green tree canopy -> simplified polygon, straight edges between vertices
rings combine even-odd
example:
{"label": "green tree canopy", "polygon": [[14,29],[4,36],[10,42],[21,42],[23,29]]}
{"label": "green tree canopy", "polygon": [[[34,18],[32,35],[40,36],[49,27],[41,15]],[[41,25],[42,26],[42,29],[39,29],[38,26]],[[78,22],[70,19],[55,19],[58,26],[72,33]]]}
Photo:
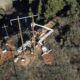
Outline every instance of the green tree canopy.
{"label": "green tree canopy", "polygon": [[74,18],[75,20],[79,18],[80,12],[80,1],[78,0],[64,0],[70,5],[71,9],[69,10],[69,14],[73,20]]}
{"label": "green tree canopy", "polygon": [[62,9],[63,9],[63,8],[65,5],[64,0],[48,0],[47,8],[45,14],[46,19],[47,18],[55,16],[58,11]]}

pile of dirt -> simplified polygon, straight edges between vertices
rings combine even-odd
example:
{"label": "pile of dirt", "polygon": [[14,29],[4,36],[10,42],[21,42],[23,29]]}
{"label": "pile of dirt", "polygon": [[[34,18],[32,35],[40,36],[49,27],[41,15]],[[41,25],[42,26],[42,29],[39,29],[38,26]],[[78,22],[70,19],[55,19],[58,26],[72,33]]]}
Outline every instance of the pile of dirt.
{"label": "pile of dirt", "polygon": [[45,64],[52,65],[54,62],[54,55],[51,53],[47,53],[49,54],[45,54],[41,57],[43,57],[43,60]]}
{"label": "pile of dirt", "polygon": [[11,59],[13,58],[11,57],[13,57],[11,52],[9,51],[5,53],[6,54],[2,53],[0,55],[0,65]]}

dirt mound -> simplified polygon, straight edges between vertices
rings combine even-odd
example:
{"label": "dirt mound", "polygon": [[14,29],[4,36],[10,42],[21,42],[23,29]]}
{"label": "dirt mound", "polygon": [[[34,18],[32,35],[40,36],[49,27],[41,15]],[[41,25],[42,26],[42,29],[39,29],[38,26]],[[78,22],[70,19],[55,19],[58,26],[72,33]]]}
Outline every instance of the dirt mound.
{"label": "dirt mound", "polygon": [[13,57],[11,52],[9,51],[5,53],[6,54],[2,53],[0,55],[0,65],[9,60],[13,58],[11,57]]}
{"label": "dirt mound", "polygon": [[47,53],[49,54],[45,54],[42,56],[43,58],[44,63],[47,64],[52,65],[54,62],[54,55],[51,53]]}

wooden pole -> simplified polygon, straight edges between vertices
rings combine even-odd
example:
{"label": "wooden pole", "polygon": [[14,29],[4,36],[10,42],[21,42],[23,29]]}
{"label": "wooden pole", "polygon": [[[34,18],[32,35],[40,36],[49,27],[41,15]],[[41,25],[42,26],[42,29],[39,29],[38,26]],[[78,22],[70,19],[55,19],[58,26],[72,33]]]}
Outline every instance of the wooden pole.
{"label": "wooden pole", "polygon": [[23,43],[24,45],[23,37],[22,33],[21,26],[19,18],[19,16],[17,16],[18,23],[20,34],[22,46],[22,51],[24,55],[24,48]]}
{"label": "wooden pole", "polygon": [[[36,26],[32,25],[32,31],[33,35],[32,42],[33,40],[33,49],[35,49],[35,35],[34,31],[35,33],[34,28]],[[32,16],[32,24],[34,23],[34,16]]]}

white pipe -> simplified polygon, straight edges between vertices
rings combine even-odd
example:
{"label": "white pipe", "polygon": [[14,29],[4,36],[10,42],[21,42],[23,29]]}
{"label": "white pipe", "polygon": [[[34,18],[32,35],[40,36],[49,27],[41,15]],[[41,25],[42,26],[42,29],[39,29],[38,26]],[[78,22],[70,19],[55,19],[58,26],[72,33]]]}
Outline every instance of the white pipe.
{"label": "white pipe", "polygon": [[14,59],[14,62],[17,63],[20,58],[18,57]]}
{"label": "white pipe", "polygon": [[34,23],[35,26],[38,26],[48,30],[52,30],[52,29],[45,26],[44,26]]}
{"label": "white pipe", "polygon": [[18,48],[17,52],[18,50],[18,54],[19,53],[27,49],[26,48],[26,47],[30,47],[31,45],[31,41],[27,41],[23,44],[23,48],[22,50],[22,46]]}
{"label": "white pipe", "polygon": [[[34,17],[38,16],[39,15],[35,15],[31,16],[23,17],[19,18],[20,20],[23,19]],[[15,19],[11,19],[10,22],[17,20],[19,20],[17,18]]]}
{"label": "white pipe", "polygon": [[[44,33],[46,34],[37,42],[41,45],[42,45],[42,43],[52,32],[53,34],[53,29],[49,28],[45,26],[40,25],[35,23],[33,23],[32,22],[31,27],[32,25],[41,27],[50,31],[48,33]],[[41,35],[44,34],[43,32]]]}
{"label": "white pipe", "polygon": [[45,56],[43,55],[48,54],[53,50],[50,50],[48,51],[43,53],[41,56]]}
{"label": "white pipe", "polygon": [[38,42],[38,43],[42,45],[42,42],[50,35],[51,35],[52,32],[53,34],[53,30],[51,30],[42,37]]}

